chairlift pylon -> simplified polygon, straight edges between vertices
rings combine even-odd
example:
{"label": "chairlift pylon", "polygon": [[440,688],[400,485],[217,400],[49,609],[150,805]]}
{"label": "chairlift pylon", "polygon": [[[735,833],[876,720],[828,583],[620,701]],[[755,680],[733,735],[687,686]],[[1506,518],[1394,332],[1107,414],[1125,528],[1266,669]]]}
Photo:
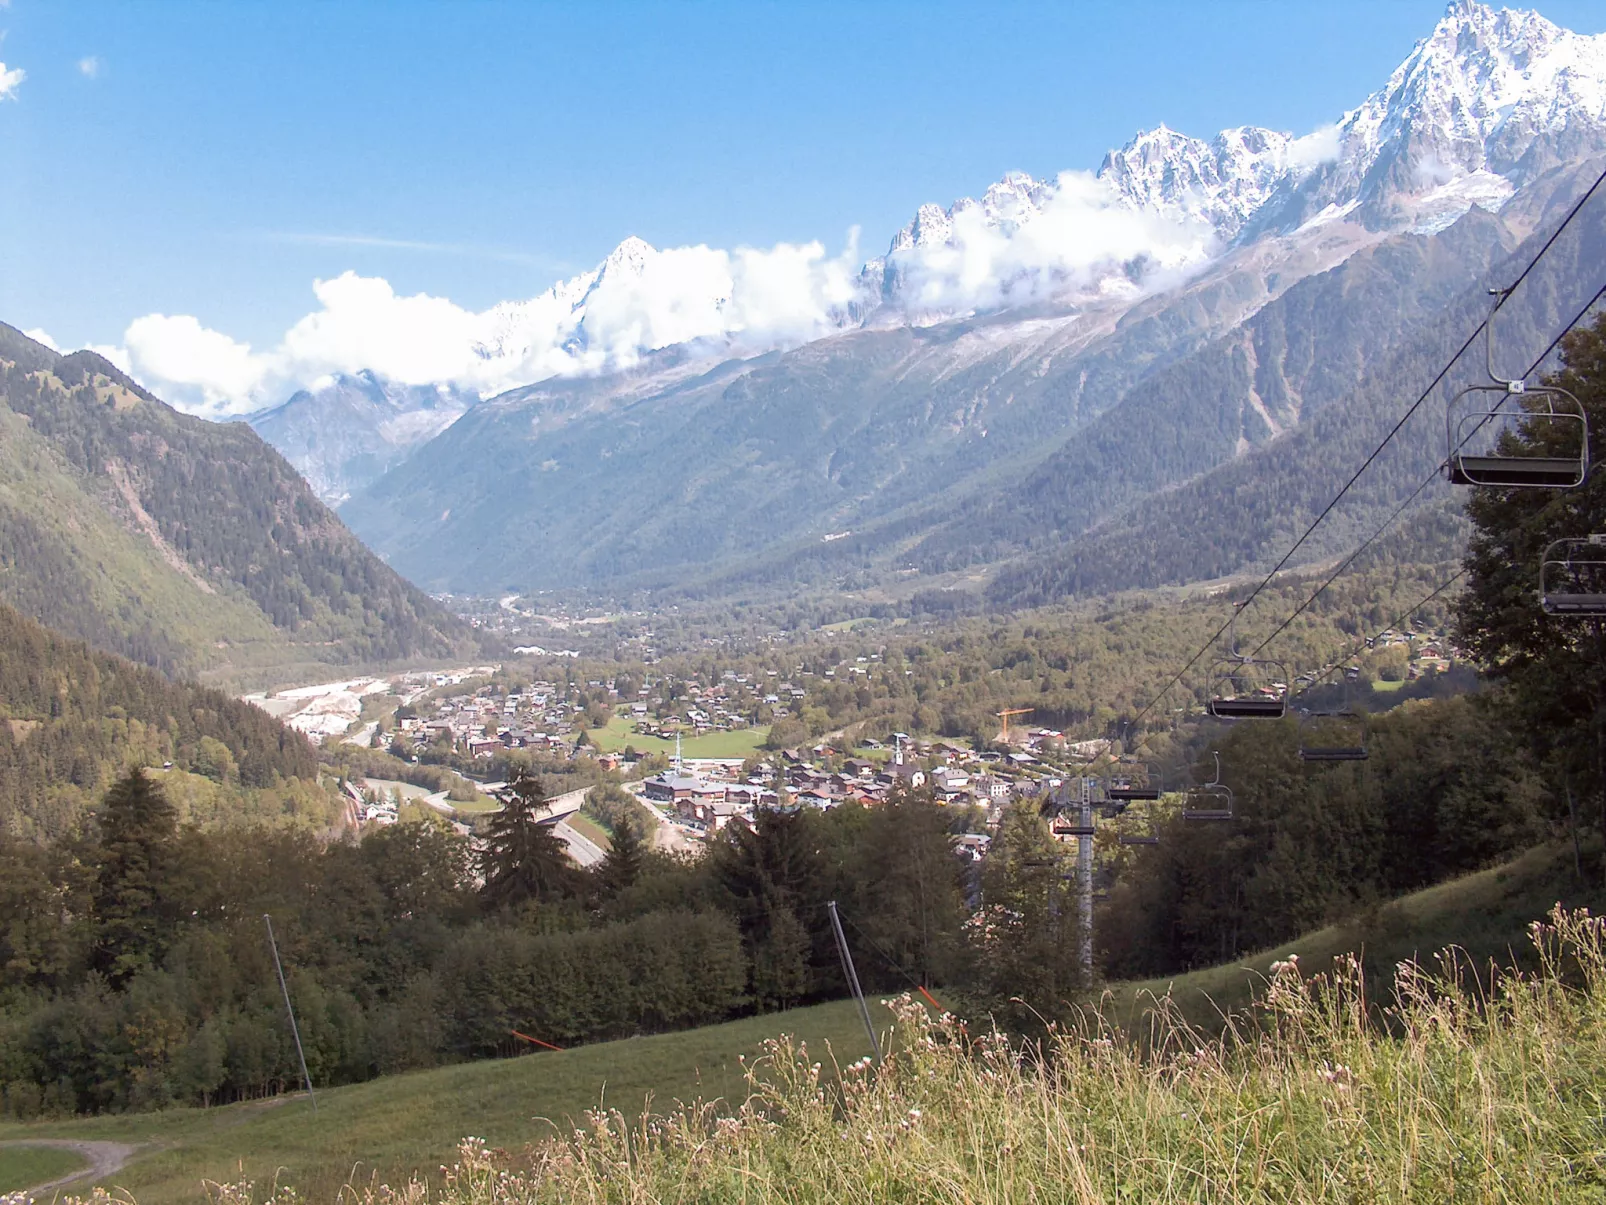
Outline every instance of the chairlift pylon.
{"label": "chairlift pylon", "polygon": [[1185,821],[1226,821],[1234,818],[1234,798],[1231,789],[1221,782],[1221,773],[1219,751],[1213,751],[1215,774],[1211,782],[1189,789],[1184,798],[1182,817]]}
{"label": "chairlift pylon", "polygon": [[[1485,328],[1487,384],[1472,385],[1453,395],[1446,412],[1448,456],[1444,467],[1451,484],[1507,488],[1572,489],[1582,484],[1589,474],[1589,431],[1586,411],[1574,395],[1555,386],[1528,386],[1523,379],[1503,379],[1494,372],[1494,317],[1505,297],[1496,289],[1497,301]],[[1510,399],[1518,399],[1514,407],[1505,406]]]}
{"label": "chairlift pylon", "polygon": [[1551,543],[1543,554],[1540,575],[1540,604],[1545,613],[1560,616],[1591,616],[1606,615],[1606,534],[1593,534],[1582,538],[1565,538]]}

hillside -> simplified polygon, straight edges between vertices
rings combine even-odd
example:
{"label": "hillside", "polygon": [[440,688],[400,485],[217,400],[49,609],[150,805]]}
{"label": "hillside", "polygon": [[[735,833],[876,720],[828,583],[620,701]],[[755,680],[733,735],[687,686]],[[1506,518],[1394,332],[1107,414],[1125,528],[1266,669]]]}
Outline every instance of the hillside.
{"label": "hillside", "polygon": [[[668,1112],[677,1100],[734,1098],[744,1087],[737,1055],[753,1058],[763,1037],[786,1033],[807,1041],[811,1058],[842,1067],[868,1051],[853,1005],[844,1001],[689,1031],[400,1075],[319,1093],[317,1115],[299,1098],[281,1098],[208,1110],[182,1110],[0,1127],[0,1141],[53,1136],[138,1143],[144,1150],[113,1180],[143,1205],[204,1200],[200,1180],[269,1182],[277,1172],[310,1199],[330,1199],[342,1183],[399,1182],[416,1169],[438,1187],[437,1168],[453,1161],[458,1140],[473,1135],[514,1154],[601,1103],[632,1117],[650,1100],[655,1111]],[[1332,955],[1364,946],[1368,971],[1389,970],[1398,958],[1426,955],[1457,942],[1478,958],[1527,949],[1526,926],[1557,902],[1600,908],[1602,892],[1572,888],[1570,851],[1546,848],[1501,866],[1407,897],[1347,926],[1324,930],[1272,951],[1167,981],[1113,985],[1109,1013],[1117,1017],[1134,1016],[1136,1003],[1167,988],[1197,1022],[1209,1025],[1219,1006],[1240,1006],[1268,972],[1272,961],[1297,951],[1308,971],[1324,969]],[[872,1016],[880,1028],[892,1015],[872,1001]]]}
{"label": "hillside", "polygon": [[0,836],[44,842],[67,834],[111,781],[131,763],[158,766],[172,761],[179,771],[192,770],[238,792],[283,789],[286,780],[301,779],[312,792],[318,769],[314,753],[306,740],[258,709],[210,689],[171,681],[153,670],[56,634],[0,603]]}
{"label": "hillside", "polygon": [[65,633],[174,674],[314,663],[338,664],[452,655],[471,646],[466,627],[373,556],[313,494],[287,463],[244,424],[217,425],[176,413],[93,352],[61,356],[0,323],[0,599]]}
{"label": "hillside", "polygon": [[[1053,525],[1086,507],[1050,484],[1074,454],[1058,455],[1004,502],[1042,519],[1045,529],[1068,539],[1040,541],[1042,548],[1004,569],[989,590],[993,602],[1022,606],[1069,594],[1201,580],[1268,566],[1335,494],[1489,312],[1488,289],[1509,285],[1560,221],[1562,207],[1595,181],[1603,162],[1559,172],[1547,197],[1533,199],[1541,209],[1533,232],[1507,256],[1500,256],[1437,312],[1390,339],[1375,339],[1353,384],[1290,430],[1210,470],[1133,503],[1085,532]],[[1431,475],[1446,455],[1444,408],[1455,389],[1486,380],[1481,340],[1418,411],[1302,553],[1301,560],[1335,556],[1354,546]],[[1524,372],[1603,282],[1599,268],[1606,251],[1606,206],[1597,195],[1547,253],[1540,266],[1501,310],[1497,325],[1498,371]],[[1429,485],[1415,505],[1436,506],[1457,493],[1441,481]],[[1143,418],[1124,406],[1108,418],[1116,430],[1132,430]],[[1051,499],[1047,514],[1032,497]]]}

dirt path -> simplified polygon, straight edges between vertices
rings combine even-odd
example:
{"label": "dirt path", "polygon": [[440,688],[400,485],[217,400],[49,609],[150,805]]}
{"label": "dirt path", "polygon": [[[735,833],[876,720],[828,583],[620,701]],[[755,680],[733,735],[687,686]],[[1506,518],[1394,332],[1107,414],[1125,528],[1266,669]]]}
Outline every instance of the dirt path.
{"label": "dirt path", "polygon": [[134,1145],[105,1141],[86,1141],[42,1138],[6,1141],[0,1142],[0,1148],[35,1147],[71,1148],[90,1162],[88,1167],[51,1181],[20,1190],[25,1195],[36,1196],[84,1179],[101,1179],[119,1171],[138,1148]]}

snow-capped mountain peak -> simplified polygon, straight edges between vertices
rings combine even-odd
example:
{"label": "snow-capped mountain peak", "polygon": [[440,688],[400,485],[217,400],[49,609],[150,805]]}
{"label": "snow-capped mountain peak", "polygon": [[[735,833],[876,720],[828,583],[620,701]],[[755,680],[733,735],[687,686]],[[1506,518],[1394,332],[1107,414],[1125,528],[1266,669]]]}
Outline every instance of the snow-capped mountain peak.
{"label": "snow-capped mountain peak", "polygon": [[1209,142],[1173,131],[1163,124],[1138,134],[1125,147],[1107,154],[1098,174],[1132,207],[1173,219],[1203,221],[1228,241],[1289,174],[1291,135],[1256,127],[1240,127],[1223,131]]}
{"label": "snow-capped mountain peak", "polygon": [[1606,35],[1585,36],[1564,30],[1534,11],[1495,9],[1472,0],[1454,0],[1429,36],[1420,41],[1385,86],[1342,120],[1339,186],[1367,194],[1386,186],[1409,192],[1441,186],[1453,178],[1487,170],[1519,183],[1552,165],[1549,156],[1525,163],[1537,140],[1575,130],[1597,134],[1606,124]]}

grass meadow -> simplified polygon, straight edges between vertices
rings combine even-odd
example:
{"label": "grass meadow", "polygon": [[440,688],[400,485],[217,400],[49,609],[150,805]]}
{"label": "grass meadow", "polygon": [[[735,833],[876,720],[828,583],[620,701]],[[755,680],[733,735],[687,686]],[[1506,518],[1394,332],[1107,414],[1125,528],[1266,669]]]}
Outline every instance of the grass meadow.
{"label": "grass meadow", "polygon": [[[1532,933],[1538,969],[1481,986],[1456,959],[1400,968],[1391,1005],[1381,1014],[1370,1004],[1361,962],[1346,955],[1312,978],[1296,959],[1278,961],[1255,1011],[1219,1034],[1203,1033],[1162,1000],[1136,1035],[1094,1014],[1032,1046],[974,1032],[905,1000],[898,1009],[899,1054],[878,1071],[863,1062],[840,1068],[818,1048],[787,1039],[769,1043],[750,1081],[755,1093],[741,1109],[693,1108],[646,1121],[601,1111],[570,1136],[517,1158],[469,1141],[435,1199],[441,1205],[698,1201],[750,1205],[1055,1202],[1146,1205],[1499,1202],[1539,1205],[1606,1200],[1606,1147],[1599,1108],[1606,1085],[1606,919],[1558,910]],[[395,1194],[358,1194],[364,1203],[395,1200]]]}
{"label": "grass meadow", "polygon": [[[1606,892],[1577,889],[1570,846],[1536,849],[1509,864],[1424,891],[1272,951],[1170,980],[1111,985],[1088,1031],[1060,1036],[1054,1075],[1044,1076],[995,1045],[968,1048],[958,1031],[905,1009],[898,1021],[911,1058],[883,1082],[853,1070],[840,1100],[837,1075],[869,1051],[852,1004],[835,1003],[690,1031],[395,1076],[319,1093],[317,1115],[302,1096],[217,1108],[0,1127],[0,1140],[61,1137],[145,1143],[145,1151],[102,1187],[124,1189],[141,1205],[203,1201],[203,1183],[252,1183],[259,1202],[278,1184],[295,1186],[304,1200],[333,1201],[341,1188],[419,1183],[414,1193],[455,1205],[510,1205],[526,1201],[1091,1201],[1110,1202],[1606,1201],[1606,1133],[1599,1121],[1606,1085],[1606,979],[1585,967],[1599,933],[1574,921],[1566,965],[1585,995],[1567,995],[1553,975],[1502,998],[1485,976],[1435,983],[1416,970],[1406,978],[1413,1013],[1391,1018],[1389,1035],[1361,1022],[1355,998],[1364,977],[1374,1005],[1391,1001],[1398,961],[1414,957],[1431,971],[1436,950],[1459,944],[1477,964],[1493,956],[1542,972],[1526,926],[1558,902],[1601,910]],[[1296,994],[1288,965],[1313,973],[1336,965],[1341,980]],[[1244,1006],[1279,990],[1283,1004],[1245,1026]],[[890,1026],[895,1015],[872,1001],[876,1023]],[[1600,851],[1585,849],[1586,865],[1599,869]],[[539,1163],[546,1180],[518,1180]],[[740,1107],[756,1089],[762,1108]],[[440,1168],[460,1164],[449,1183]]]}
{"label": "grass meadow", "polygon": [[37,1184],[51,1181],[70,1174],[84,1167],[87,1161],[73,1150],[53,1147],[29,1146],[0,1147],[0,1194],[10,1193]]}
{"label": "grass meadow", "polygon": [[[710,732],[700,736],[683,737],[682,752],[686,758],[747,758],[760,750],[768,734],[767,729],[747,729],[728,732]],[[634,730],[634,721],[627,717],[616,715],[604,729],[589,731],[589,738],[603,751],[621,751],[629,745],[641,752],[674,756],[675,741],[638,734]]]}
{"label": "grass meadow", "polygon": [[143,1152],[101,1187],[125,1190],[142,1205],[171,1205],[208,1200],[203,1183],[249,1180],[264,1188],[275,1183],[295,1185],[305,1199],[332,1202],[344,1184],[403,1183],[416,1176],[439,1186],[439,1167],[455,1161],[458,1143],[470,1134],[514,1151],[583,1123],[587,1110],[611,1106],[638,1116],[646,1105],[669,1112],[678,1101],[726,1099],[733,1111],[746,1093],[740,1057],[758,1057],[764,1040],[782,1033],[798,1034],[814,1049],[832,1048],[848,1063],[869,1051],[867,1038],[852,1003],[833,1003],[693,1030],[404,1074],[318,1092],[316,1114],[304,1094],[215,1108],[88,1118],[65,1122],[0,1125],[0,1142],[33,1137],[97,1139],[143,1144]]}

